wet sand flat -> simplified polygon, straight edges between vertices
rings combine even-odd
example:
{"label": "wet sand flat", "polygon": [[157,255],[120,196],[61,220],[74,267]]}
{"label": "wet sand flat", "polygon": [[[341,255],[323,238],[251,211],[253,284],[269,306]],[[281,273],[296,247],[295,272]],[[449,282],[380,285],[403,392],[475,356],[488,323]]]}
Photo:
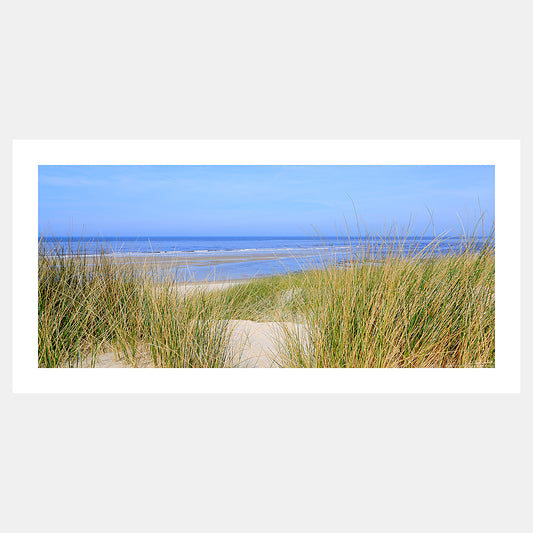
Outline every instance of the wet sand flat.
{"label": "wet sand flat", "polygon": [[[170,269],[175,267],[196,266],[214,266],[227,263],[231,263],[274,260],[298,257],[301,254],[272,252],[259,252],[252,254],[238,254],[229,253],[225,254],[221,253],[216,255],[199,253],[194,255],[182,253],[170,254],[130,255],[109,255],[103,256],[106,260],[118,265],[125,266],[133,266],[145,270],[150,270],[155,268]],[[89,264],[94,256],[87,255],[86,257]]]}

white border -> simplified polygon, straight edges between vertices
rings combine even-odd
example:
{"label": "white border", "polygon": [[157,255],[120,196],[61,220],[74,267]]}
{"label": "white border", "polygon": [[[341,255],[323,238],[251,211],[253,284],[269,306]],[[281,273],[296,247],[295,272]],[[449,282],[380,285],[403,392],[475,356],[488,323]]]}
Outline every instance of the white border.
{"label": "white border", "polygon": [[[18,393],[349,393],[519,393],[520,387],[520,142],[511,140],[393,141],[291,141],[226,141],[113,141],[36,141],[13,141],[13,392]],[[37,297],[38,165],[92,165],[170,165],[222,164],[303,165],[496,165],[496,355],[496,369],[159,369],[37,369]]]}

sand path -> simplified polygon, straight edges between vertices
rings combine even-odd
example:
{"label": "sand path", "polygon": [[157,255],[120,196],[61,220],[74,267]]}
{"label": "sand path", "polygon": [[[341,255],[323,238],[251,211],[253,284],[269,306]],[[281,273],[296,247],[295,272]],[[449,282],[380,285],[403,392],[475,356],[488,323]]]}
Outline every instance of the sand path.
{"label": "sand path", "polygon": [[283,323],[273,322],[256,322],[248,320],[234,320],[229,322],[229,326],[232,332],[231,344],[241,358],[235,362],[237,366],[243,368],[263,368],[284,367],[283,360],[280,350],[280,340],[284,338],[285,332],[289,331],[291,335],[297,335],[301,338],[307,337],[305,325],[288,322]]}
{"label": "sand path", "polygon": [[[292,335],[298,335],[301,339],[305,339],[307,334],[305,325],[288,322],[283,323],[275,322],[257,322],[249,320],[232,320],[227,324],[231,332],[230,345],[233,353],[235,354],[230,362],[229,366],[240,368],[278,368],[284,366],[282,355],[280,351],[280,341],[287,331]],[[127,368],[132,366],[126,360],[110,351],[97,356],[96,368]],[[147,368],[154,367],[153,361],[147,357],[138,359],[137,368]]]}

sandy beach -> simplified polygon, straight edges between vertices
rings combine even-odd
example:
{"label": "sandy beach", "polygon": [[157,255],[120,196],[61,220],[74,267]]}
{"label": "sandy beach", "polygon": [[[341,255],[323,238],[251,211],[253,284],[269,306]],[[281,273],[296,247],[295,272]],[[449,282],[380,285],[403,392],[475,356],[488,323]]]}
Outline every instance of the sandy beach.
{"label": "sandy beach", "polygon": [[245,252],[232,251],[202,252],[169,252],[138,254],[119,254],[87,255],[81,260],[88,266],[95,266],[103,261],[118,267],[148,273],[159,278],[171,277],[178,281],[198,282],[218,280],[241,280],[282,274],[311,268],[318,254],[309,249],[303,249],[283,250],[277,249]]}

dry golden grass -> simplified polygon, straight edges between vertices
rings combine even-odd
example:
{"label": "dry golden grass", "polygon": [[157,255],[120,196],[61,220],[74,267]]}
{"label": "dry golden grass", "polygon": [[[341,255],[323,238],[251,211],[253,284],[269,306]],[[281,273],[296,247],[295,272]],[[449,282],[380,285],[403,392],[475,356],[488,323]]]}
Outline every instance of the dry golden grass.
{"label": "dry golden grass", "polygon": [[301,298],[296,311],[306,316],[309,332],[309,341],[289,337],[285,347],[286,366],[320,367],[493,367],[495,363],[495,344],[494,255],[487,251],[431,259],[399,258],[390,257],[378,265],[352,265],[345,269],[331,268],[306,273],[305,297]]}

